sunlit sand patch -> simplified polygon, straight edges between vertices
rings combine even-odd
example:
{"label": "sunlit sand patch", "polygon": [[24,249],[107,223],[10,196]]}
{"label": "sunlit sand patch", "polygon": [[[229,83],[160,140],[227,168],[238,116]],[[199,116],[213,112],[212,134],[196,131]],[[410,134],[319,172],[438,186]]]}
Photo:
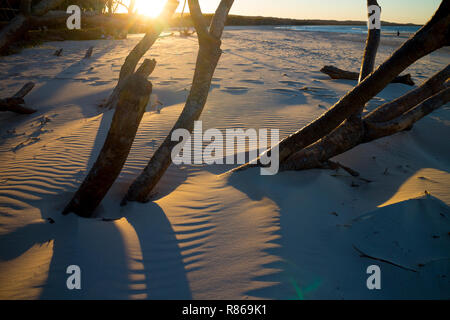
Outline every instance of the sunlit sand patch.
{"label": "sunlit sand patch", "polygon": [[[450,173],[432,168],[426,168],[420,170],[413,175],[399,187],[398,191],[388,200],[378,207],[383,207],[424,195],[425,193],[429,193],[449,205],[450,205],[450,196],[447,191],[450,190]],[[445,184],[448,189],[442,189]]]}

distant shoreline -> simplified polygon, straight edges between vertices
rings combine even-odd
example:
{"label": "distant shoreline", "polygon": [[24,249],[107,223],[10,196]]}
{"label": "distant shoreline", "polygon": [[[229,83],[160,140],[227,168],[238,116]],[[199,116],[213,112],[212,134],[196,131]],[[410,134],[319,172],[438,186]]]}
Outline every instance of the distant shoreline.
{"label": "distant shoreline", "polygon": [[[276,26],[289,25],[293,26],[320,25],[353,26],[358,26],[367,25],[367,21],[361,21],[347,20],[343,21],[335,20],[302,19],[276,18],[274,17],[250,16],[230,15],[227,21],[227,26],[241,26],[274,25]],[[392,22],[382,21],[382,25],[387,26],[423,26],[419,24],[409,23],[396,23]],[[205,15],[209,18],[213,15]]]}

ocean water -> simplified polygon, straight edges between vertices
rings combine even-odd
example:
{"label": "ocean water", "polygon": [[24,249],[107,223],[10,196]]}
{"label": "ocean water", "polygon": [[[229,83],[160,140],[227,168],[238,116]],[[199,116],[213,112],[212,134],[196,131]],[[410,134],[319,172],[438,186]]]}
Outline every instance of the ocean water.
{"label": "ocean water", "polygon": [[[367,26],[340,26],[322,25],[320,26],[287,26],[275,27],[278,29],[285,29],[302,31],[321,32],[348,33],[347,34],[367,34]],[[398,30],[401,35],[409,35],[413,34],[421,28],[418,26],[382,26],[382,34],[390,34],[397,35]]]}

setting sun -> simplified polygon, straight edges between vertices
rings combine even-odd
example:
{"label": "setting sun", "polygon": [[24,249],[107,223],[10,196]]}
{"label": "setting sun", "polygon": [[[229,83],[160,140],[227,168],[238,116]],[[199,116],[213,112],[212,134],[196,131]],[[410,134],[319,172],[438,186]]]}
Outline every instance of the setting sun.
{"label": "setting sun", "polygon": [[136,9],[137,13],[151,17],[157,17],[161,12],[164,7],[166,0],[136,0]]}

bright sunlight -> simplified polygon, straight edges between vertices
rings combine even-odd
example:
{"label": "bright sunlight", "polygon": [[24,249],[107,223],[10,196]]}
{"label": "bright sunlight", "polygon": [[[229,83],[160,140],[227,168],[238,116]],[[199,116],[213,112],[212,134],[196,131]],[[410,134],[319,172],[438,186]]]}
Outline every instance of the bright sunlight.
{"label": "bright sunlight", "polygon": [[136,0],[136,9],[137,13],[151,17],[157,17],[161,12],[164,7],[166,0]]}

